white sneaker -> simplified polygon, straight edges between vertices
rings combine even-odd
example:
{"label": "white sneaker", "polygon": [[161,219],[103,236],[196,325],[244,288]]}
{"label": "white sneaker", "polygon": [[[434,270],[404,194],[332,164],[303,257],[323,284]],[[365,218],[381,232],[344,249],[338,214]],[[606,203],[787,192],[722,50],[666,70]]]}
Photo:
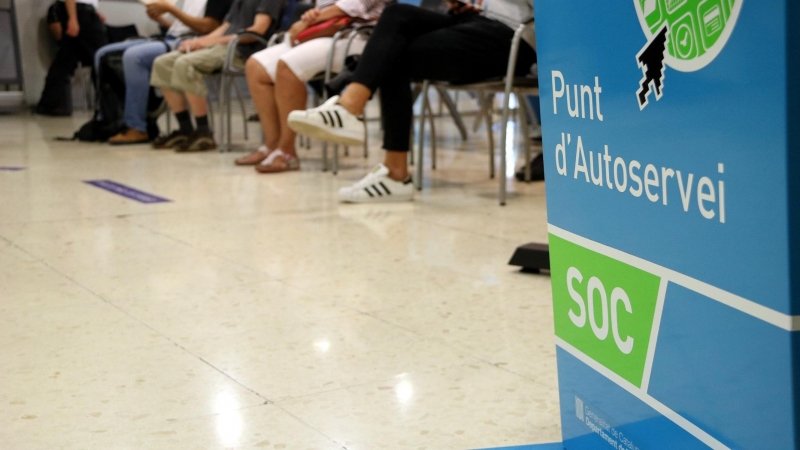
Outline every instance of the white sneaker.
{"label": "white sneaker", "polygon": [[348,187],[344,187],[339,190],[339,200],[346,203],[399,202],[413,200],[414,187],[410,177],[403,181],[399,182],[389,178],[389,169],[382,164],[378,164],[369,174],[354,184]]}
{"label": "white sneaker", "polygon": [[318,139],[348,145],[363,145],[365,138],[364,121],[351,113],[337,103],[340,96],[334,96],[318,107],[305,110],[292,111],[288,117],[288,125],[296,133]]}

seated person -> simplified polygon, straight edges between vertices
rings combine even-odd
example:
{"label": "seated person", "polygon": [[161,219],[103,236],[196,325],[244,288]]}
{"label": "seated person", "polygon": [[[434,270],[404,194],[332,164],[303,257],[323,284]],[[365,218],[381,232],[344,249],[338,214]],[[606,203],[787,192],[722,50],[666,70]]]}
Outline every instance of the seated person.
{"label": "seated person", "polygon": [[64,2],[56,0],[48,9],[47,16],[46,18],[49,30],[51,34],[56,41],[60,41],[63,37],[63,28],[62,23],[66,22],[68,18]]}
{"label": "seated person", "polygon": [[[355,145],[364,142],[363,122],[358,118],[372,94],[379,88],[386,155],[384,161],[360,181],[339,191],[340,200],[346,202],[398,201],[413,199],[413,188],[407,166],[413,112],[410,86],[412,81],[425,79],[458,83],[476,82],[502,76],[506,73],[512,38],[517,27],[532,16],[532,0],[485,0],[482,15],[474,7],[455,2],[449,3],[449,14],[441,14],[402,4],[392,5],[385,10],[364,50],[351,83],[340,97],[333,97],[319,108],[291,112],[288,125],[300,133],[320,139]],[[526,31],[524,42],[520,45],[516,67],[518,76],[527,74],[536,59],[532,26]]]}
{"label": "seated person", "polygon": [[[123,66],[125,77],[125,96],[124,119],[127,130],[110,138],[109,143],[114,145],[143,143],[149,141],[147,130],[147,111],[148,93],[150,86],[150,75],[155,58],[176,48],[182,38],[190,34],[206,34],[220,26],[231,5],[232,0],[185,0],[180,9],[168,1],[160,0],[147,5],[147,14],[151,19],[168,28],[163,41],[142,39],[125,41],[104,46],[95,53],[95,70],[99,72],[101,58],[110,52],[123,51]],[[167,13],[171,14],[176,20],[170,21],[163,16]]]}
{"label": "seated person", "polygon": [[[35,110],[36,114],[59,116],[68,116],[72,114],[72,101],[70,80],[79,62],[84,66],[91,67],[93,54],[108,41],[103,23],[105,19],[96,9],[99,0],[60,0],[47,12],[51,30],[57,38],[61,40],[61,44],[49,69],[40,101]],[[57,26],[54,21],[59,21]]]}
{"label": "seated person", "polygon": [[[151,85],[160,88],[169,106],[178,119],[179,129],[169,135],[158,138],[153,142],[153,147],[158,149],[173,148],[177,151],[202,151],[216,149],[216,144],[208,123],[206,98],[208,93],[205,76],[223,67],[229,44],[236,33],[246,30],[266,37],[272,34],[278,25],[282,14],[283,0],[234,0],[224,23],[212,32],[202,37],[183,41],[177,50],[158,57],[154,63],[151,78]],[[246,59],[254,50],[252,45],[240,47],[239,60]],[[192,124],[188,106],[194,114],[197,127],[196,131]],[[241,42],[246,44],[254,40],[245,38]]]}
{"label": "seated person", "polygon": [[[321,0],[314,9],[307,11],[298,22],[292,25],[283,42],[256,53],[247,61],[246,72],[249,88],[255,104],[265,137],[265,145],[252,154],[236,160],[236,165],[255,165],[257,172],[272,173],[300,169],[295,147],[296,135],[287,125],[288,114],[293,110],[305,108],[307,100],[306,82],[325,71],[333,37],[319,37],[300,43],[296,42],[296,35],[310,26],[335,18],[347,16],[365,21],[377,19],[385,6],[386,0]],[[337,41],[333,63],[333,72],[341,71],[347,39]],[[366,43],[366,38],[358,37],[353,42],[349,50],[349,54],[360,54]]]}

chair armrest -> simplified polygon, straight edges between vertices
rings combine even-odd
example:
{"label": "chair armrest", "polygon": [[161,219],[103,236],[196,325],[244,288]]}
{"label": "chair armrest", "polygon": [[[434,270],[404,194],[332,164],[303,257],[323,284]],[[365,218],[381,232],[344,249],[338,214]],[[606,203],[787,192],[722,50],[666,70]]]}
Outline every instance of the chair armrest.
{"label": "chair armrest", "polygon": [[355,33],[358,35],[370,36],[374,30],[376,26],[374,25],[362,25],[356,28],[355,29]]}
{"label": "chair armrest", "polygon": [[531,18],[518,26],[512,39],[511,49],[509,57],[506,75],[506,80],[507,88],[510,88],[512,82],[516,71],[516,64],[523,34],[528,27],[534,23],[534,19]]}
{"label": "chair armrest", "polygon": [[223,71],[232,71],[237,47],[242,44],[239,43],[244,37],[252,38],[266,46],[269,45],[269,41],[263,37],[263,36],[253,32],[242,30],[235,35],[228,45],[225,61],[223,67]]}
{"label": "chair armrest", "polygon": [[281,31],[273,34],[270,38],[267,44],[268,48],[270,46],[272,46],[284,41],[287,32],[283,31]]}
{"label": "chair armrest", "polygon": [[369,36],[376,27],[373,25],[364,25],[357,27],[353,25],[348,25],[337,32],[333,37],[331,47],[329,51],[324,78],[324,86],[330,82],[332,77],[333,61],[335,53],[335,44],[340,40],[348,33],[352,33],[349,37],[346,45],[343,58],[347,58],[351,44],[358,35]]}
{"label": "chair armrest", "polygon": [[[348,25],[336,32],[332,38],[331,46],[328,52],[326,68],[324,78],[324,85],[326,85],[330,82],[332,75],[332,71],[334,60],[335,50],[337,42],[343,38],[346,34],[356,29],[353,25]],[[327,93],[324,97],[327,99]]]}

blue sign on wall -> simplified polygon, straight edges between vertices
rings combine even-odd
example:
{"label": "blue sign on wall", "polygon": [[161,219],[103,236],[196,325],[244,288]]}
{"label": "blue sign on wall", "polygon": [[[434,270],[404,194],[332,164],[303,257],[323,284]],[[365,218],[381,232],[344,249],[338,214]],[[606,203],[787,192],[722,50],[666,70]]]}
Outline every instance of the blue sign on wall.
{"label": "blue sign on wall", "polygon": [[800,316],[798,225],[800,160],[797,139],[799,98],[793,80],[798,62],[800,8],[785,0],[543,0],[536,3],[536,16],[552,272],[564,448],[669,449],[718,448],[787,449],[797,447],[798,415],[795,405]]}

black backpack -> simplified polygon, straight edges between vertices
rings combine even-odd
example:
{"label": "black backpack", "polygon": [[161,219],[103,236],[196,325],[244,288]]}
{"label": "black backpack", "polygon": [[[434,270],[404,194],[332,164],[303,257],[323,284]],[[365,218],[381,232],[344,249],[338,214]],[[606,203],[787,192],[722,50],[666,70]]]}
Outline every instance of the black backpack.
{"label": "black backpack", "polygon": [[[83,125],[73,136],[73,140],[93,142],[105,142],[111,137],[125,130],[124,118],[125,90],[124,68],[122,59],[123,51],[109,52],[101,58],[98,76],[98,90],[96,94],[96,110],[91,120]],[[148,135],[152,139],[158,136],[159,132],[156,120],[163,109],[164,99],[158,96],[155,88],[151,87],[149,91],[147,129]]]}

